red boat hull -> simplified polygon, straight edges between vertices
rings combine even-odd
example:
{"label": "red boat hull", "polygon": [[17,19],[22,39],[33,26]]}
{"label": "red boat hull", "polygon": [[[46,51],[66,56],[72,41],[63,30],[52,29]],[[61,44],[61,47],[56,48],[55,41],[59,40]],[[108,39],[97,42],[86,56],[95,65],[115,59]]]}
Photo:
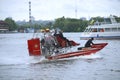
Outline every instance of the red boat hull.
{"label": "red boat hull", "polygon": [[108,43],[98,43],[100,44],[95,44],[90,48],[88,48],[74,52],[67,53],[65,54],[61,54],[54,56],[47,57],[48,61],[49,60],[59,59],[72,57],[79,56],[83,56],[87,55],[94,54],[98,51],[104,48]]}

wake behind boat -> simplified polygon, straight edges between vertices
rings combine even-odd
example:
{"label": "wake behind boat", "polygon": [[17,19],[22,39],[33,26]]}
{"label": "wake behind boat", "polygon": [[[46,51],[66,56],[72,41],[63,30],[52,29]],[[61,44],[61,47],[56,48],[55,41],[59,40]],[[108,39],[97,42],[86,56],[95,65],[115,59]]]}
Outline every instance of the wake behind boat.
{"label": "wake behind boat", "polygon": [[107,44],[108,43],[103,43],[95,44],[88,48],[83,48],[82,46],[82,49],[78,49],[81,47],[79,45],[81,44],[74,42],[76,41],[71,40],[63,39],[58,35],[56,36],[52,36],[50,32],[47,32],[43,33],[43,35],[45,37],[41,38],[33,38],[29,40],[28,41],[28,47],[29,55],[32,56],[43,56],[47,59],[50,60],[61,59],[73,57],[82,56],[94,54],[105,47]]}
{"label": "wake behind boat", "polygon": [[113,40],[120,39],[120,23],[117,23],[117,22],[113,16],[110,16],[110,19],[106,19],[106,21],[105,22],[101,22],[101,23],[97,21],[96,21],[94,25],[89,25],[81,35],[80,38],[82,40],[88,39],[92,37],[95,39],[102,40],[108,40],[115,39]]}

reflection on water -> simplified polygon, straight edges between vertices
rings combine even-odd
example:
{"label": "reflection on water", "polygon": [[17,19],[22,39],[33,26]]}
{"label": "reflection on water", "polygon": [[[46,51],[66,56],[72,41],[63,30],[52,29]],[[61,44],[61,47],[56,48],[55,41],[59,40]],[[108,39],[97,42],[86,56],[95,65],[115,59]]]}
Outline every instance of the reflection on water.
{"label": "reflection on water", "polygon": [[[0,57],[1,55],[0,62],[0,80],[88,80],[86,79],[93,80],[119,80],[120,78],[120,62],[119,64],[120,58],[120,49],[119,51],[120,45],[119,46],[120,42],[119,40],[97,40],[93,42],[108,42],[108,45],[102,50],[96,54],[94,55],[78,57],[67,59],[51,61],[44,60],[37,57],[31,57],[28,55],[27,46],[27,40],[31,38],[32,36],[32,34],[0,34]],[[85,44],[83,43],[87,42],[83,40],[79,40],[79,37],[80,33],[71,33],[67,34],[67,33],[64,35],[70,39],[75,39],[75,41],[81,43],[81,46]]]}

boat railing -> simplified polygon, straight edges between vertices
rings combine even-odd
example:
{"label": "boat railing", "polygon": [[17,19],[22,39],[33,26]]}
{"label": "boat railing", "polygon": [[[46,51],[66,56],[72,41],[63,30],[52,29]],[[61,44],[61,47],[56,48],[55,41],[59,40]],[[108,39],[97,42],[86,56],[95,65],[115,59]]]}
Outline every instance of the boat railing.
{"label": "boat railing", "polygon": [[91,27],[93,26],[89,26],[89,28],[86,28],[84,32],[89,32],[87,33],[92,32],[92,28]]}

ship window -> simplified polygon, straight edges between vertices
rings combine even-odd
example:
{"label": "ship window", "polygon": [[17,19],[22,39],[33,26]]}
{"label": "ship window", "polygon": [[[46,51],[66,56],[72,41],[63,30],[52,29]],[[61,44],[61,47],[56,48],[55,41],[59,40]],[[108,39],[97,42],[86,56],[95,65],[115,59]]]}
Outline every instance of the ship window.
{"label": "ship window", "polygon": [[112,31],[117,31],[117,28],[112,28]]}
{"label": "ship window", "polygon": [[98,28],[98,32],[100,32],[100,28]]}
{"label": "ship window", "polygon": [[110,32],[111,31],[110,28],[105,28],[106,33],[107,32]]}
{"label": "ship window", "polygon": [[96,31],[100,32],[104,32],[104,29],[102,28],[98,28],[98,30]]}
{"label": "ship window", "polygon": [[91,32],[97,32],[97,29],[95,28],[91,30],[93,31]]}
{"label": "ship window", "polygon": [[120,31],[120,28],[118,28],[118,31]]}
{"label": "ship window", "polygon": [[104,32],[104,29],[100,29],[100,32]]}

